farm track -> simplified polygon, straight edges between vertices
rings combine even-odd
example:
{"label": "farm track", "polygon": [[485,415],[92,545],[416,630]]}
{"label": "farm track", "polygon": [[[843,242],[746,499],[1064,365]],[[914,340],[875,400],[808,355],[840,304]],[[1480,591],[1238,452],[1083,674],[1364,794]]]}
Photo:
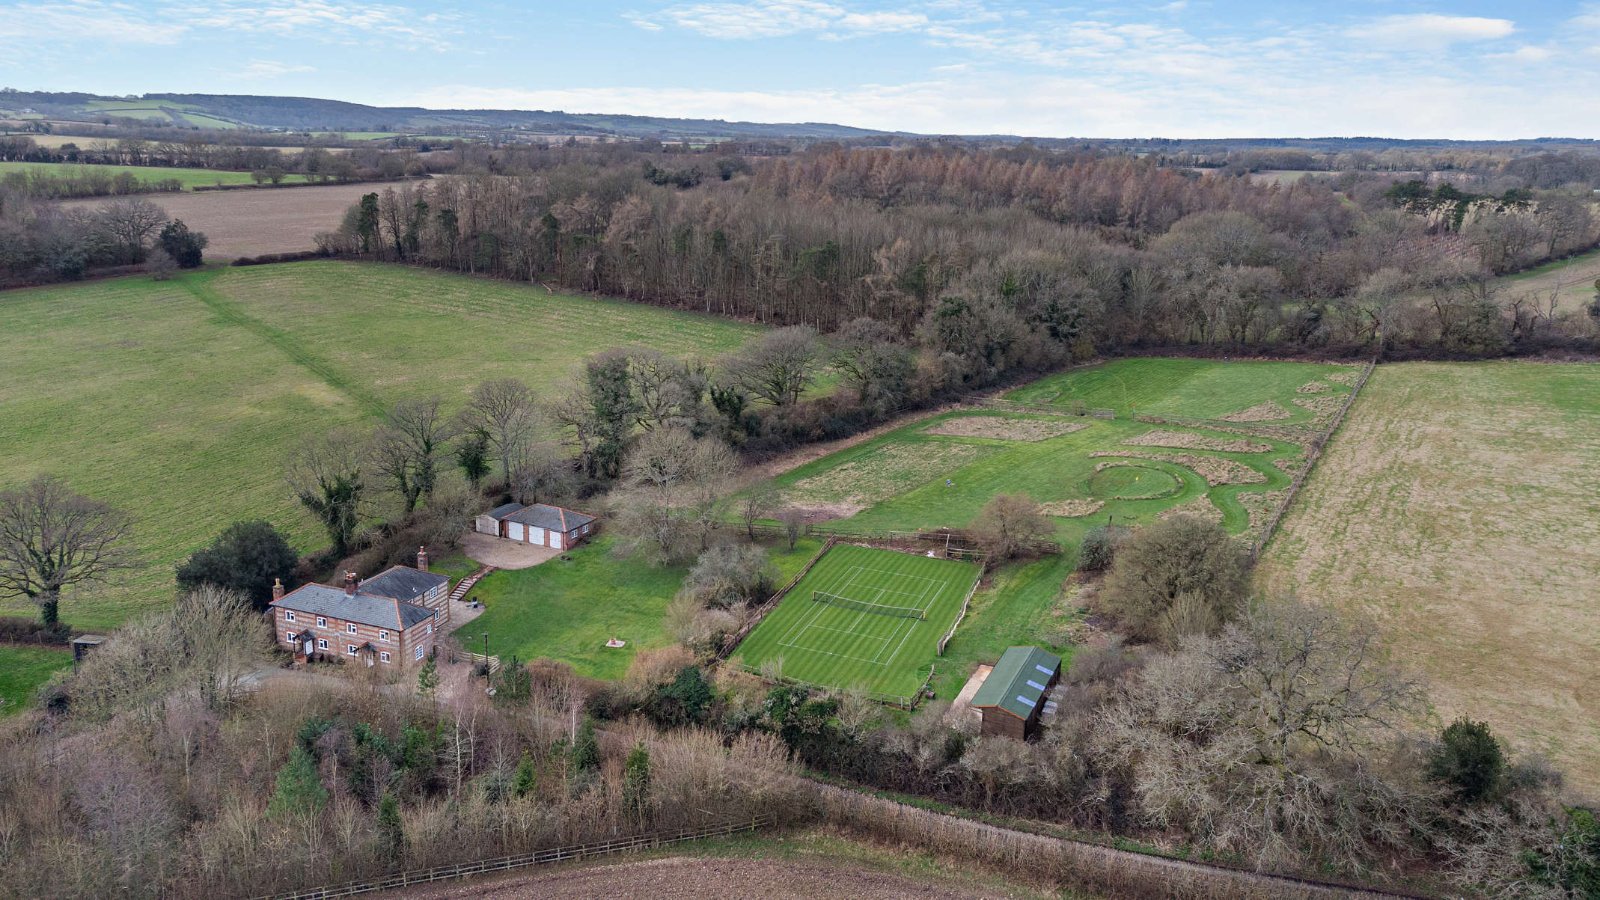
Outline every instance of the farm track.
{"label": "farm track", "polygon": [[379,419],[387,417],[387,407],[375,394],[358,386],[331,363],[311,351],[290,334],[250,316],[215,289],[211,282],[217,273],[206,273],[180,282],[185,289],[218,316],[231,323],[252,332],[280,351],[291,361],[313,374],[324,383],[353,401],[368,413]]}

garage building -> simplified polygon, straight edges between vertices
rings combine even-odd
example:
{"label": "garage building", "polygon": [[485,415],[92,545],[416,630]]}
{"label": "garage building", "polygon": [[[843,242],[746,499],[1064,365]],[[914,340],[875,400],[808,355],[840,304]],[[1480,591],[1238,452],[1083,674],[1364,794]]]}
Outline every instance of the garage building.
{"label": "garage building", "polygon": [[579,512],[545,504],[526,504],[508,503],[477,516],[474,523],[474,531],[522,543],[564,550],[572,548],[588,538],[597,526],[595,517]]}

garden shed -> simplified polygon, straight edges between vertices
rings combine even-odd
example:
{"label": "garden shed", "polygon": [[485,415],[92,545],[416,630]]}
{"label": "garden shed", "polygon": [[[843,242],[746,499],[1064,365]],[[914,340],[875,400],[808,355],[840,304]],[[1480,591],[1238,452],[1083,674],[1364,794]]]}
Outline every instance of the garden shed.
{"label": "garden shed", "polygon": [[971,705],[980,711],[982,718],[981,735],[1000,735],[1024,740],[1036,733],[1044,706],[1044,695],[1059,681],[1061,660],[1058,656],[1033,646],[1015,646],[1006,650],[972,698]]}

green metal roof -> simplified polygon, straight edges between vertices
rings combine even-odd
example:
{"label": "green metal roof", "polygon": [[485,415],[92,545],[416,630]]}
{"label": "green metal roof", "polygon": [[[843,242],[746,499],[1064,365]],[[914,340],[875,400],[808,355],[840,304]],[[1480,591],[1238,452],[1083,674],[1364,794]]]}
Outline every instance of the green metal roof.
{"label": "green metal roof", "polygon": [[1033,715],[1051,679],[1058,673],[1061,663],[1060,658],[1037,647],[1015,646],[1005,651],[971,701],[974,707],[999,707],[1025,720]]}

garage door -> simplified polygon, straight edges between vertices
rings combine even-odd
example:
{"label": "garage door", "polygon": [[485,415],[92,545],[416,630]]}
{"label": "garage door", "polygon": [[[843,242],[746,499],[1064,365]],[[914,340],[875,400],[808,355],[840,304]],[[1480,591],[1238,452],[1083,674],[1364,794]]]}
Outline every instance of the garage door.
{"label": "garage door", "polygon": [[508,531],[507,533],[510,540],[521,541],[525,540],[525,527],[522,523],[507,522]]}
{"label": "garage door", "polygon": [[549,531],[550,541],[549,546],[556,549],[563,549],[563,543],[562,539],[563,535],[559,532],[553,531]]}
{"label": "garage door", "polygon": [[528,531],[528,539],[529,543],[540,546],[545,545],[546,539],[546,534],[545,529],[539,527],[529,526]]}

